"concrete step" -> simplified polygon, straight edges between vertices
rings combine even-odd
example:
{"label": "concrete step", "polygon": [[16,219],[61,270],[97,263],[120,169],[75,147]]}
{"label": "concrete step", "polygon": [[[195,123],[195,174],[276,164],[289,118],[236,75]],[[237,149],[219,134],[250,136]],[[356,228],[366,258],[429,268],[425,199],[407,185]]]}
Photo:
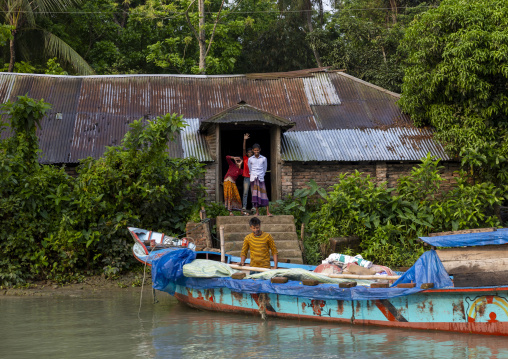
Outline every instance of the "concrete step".
{"label": "concrete step", "polygon": [[[257,216],[261,222],[261,227],[265,224],[294,224],[294,217],[290,215],[275,215],[271,217],[263,216]],[[218,216],[216,221],[218,229],[221,225],[232,224],[247,224],[248,226],[249,220],[254,216]]]}
{"label": "concrete step", "polygon": [[[275,244],[278,250],[289,249],[300,250],[299,244],[298,241],[290,240],[283,240],[281,241],[275,241]],[[235,242],[226,242],[225,244],[225,248],[226,252],[231,251],[241,251],[243,245],[243,241],[237,241]]]}
{"label": "concrete step", "polygon": [[[288,224],[283,224],[279,223],[275,224],[266,224],[262,223],[261,228],[262,231],[270,233],[275,232],[296,232],[296,229],[294,223]],[[225,233],[251,233],[251,230],[247,222],[242,224],[224,224],[224,229]]]}
{"label": "concrete step", "polygon": [[[273,232],[271,233],[270,233],[274,240],[276,244],[280,241],[293,241],[297,242],[298,241],[298,237],[296,233],[294,232]],[[243,242],[244,238],[248,234],[252,232],[246,233],[229,233],[225,232],[224,235],[224,239],[225,243],[232,242]]]}

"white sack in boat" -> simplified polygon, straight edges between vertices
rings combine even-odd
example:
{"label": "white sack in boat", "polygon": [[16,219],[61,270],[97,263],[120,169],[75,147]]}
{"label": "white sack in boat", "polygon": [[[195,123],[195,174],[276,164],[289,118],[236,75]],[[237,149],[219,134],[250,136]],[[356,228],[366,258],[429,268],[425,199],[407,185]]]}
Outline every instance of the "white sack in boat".
{"label": "white sack in boat", "polygon": [[218,277],[230,277],[234,273],[239,271],[233,269],[228,265],[222,262],[214,261],[203,259],[195,259],[193,262],[183,265],[183,273],[185,277],[215,278]]}

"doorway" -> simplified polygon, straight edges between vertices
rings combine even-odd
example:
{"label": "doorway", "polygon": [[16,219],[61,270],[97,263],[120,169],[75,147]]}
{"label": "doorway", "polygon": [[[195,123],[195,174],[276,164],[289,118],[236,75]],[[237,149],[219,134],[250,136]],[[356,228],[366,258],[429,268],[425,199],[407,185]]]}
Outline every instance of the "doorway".
{"label": "doorway", "polygon": [[[220,131],[220,151],[221,157],[219,161],[221,177],[219,182],[220,184],[217,189],[220,193],[220,198],[223,202],[223,180],[228,170],[228,164],[226,160],[227,155],[242,157],[243,137],[245,133],[249,133],[250,137],[247,141],[246,148],[252,147],[257,142],[261,147],[261,154],[267,158],[268,164],[267,173],[265,177],[265,183],[269,200],[273,201],[271,187],[272,179],[271,177],[272,155],[270,128],[266,126],[254,125],[244,125],[222,124]],[[242,198],[243,196],[243,175],[237,179],[236,184]],[[250,190],[248,196],[247,208],[250,209],[252,206]]]}

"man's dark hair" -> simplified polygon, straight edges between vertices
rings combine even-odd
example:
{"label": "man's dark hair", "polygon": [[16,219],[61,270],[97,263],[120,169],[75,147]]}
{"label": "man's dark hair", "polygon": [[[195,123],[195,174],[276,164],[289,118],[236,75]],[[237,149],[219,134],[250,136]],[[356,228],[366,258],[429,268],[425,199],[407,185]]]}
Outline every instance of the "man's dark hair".
{"label": "man's dark hair", "polygon": [[247,148],[247,152],[250,151],[252,151],[252,147],[248,147],[250,148]]}
{"label": "man's dark hair", "polygon": [[261,223],[260,219],[256,217],[252,217],[254,218],[251,218],[249,222],[249,226],[253,226],[260,225]]}
{"label": "man's dark hair", "polygon": [[252,147],[252,149],[259,148],[257,149],[261,149],[260,145],[257,143],[255,143]]}

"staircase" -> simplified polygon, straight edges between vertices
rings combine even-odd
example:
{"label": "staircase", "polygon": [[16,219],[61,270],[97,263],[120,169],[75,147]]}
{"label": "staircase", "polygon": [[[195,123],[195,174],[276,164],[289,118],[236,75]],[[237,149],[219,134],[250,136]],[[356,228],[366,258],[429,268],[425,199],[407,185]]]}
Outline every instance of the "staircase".
{"label": "staircase", "polygon": [[[281,215],[272,217],[262,216],[257,216],[261,222],[261,230],[272,235],[277,248],[279,261],[289,260],[290,263],[303,264],[302,255],[294,222],[294,217],[289,215]],[[249,226],[249,221],[253,216],[218,216],[216,221],[218,233],[220,226],[224,226],[225,248],[226,253],[235,256],[240,256],[244,238],[248,234],[252,233]]]}

